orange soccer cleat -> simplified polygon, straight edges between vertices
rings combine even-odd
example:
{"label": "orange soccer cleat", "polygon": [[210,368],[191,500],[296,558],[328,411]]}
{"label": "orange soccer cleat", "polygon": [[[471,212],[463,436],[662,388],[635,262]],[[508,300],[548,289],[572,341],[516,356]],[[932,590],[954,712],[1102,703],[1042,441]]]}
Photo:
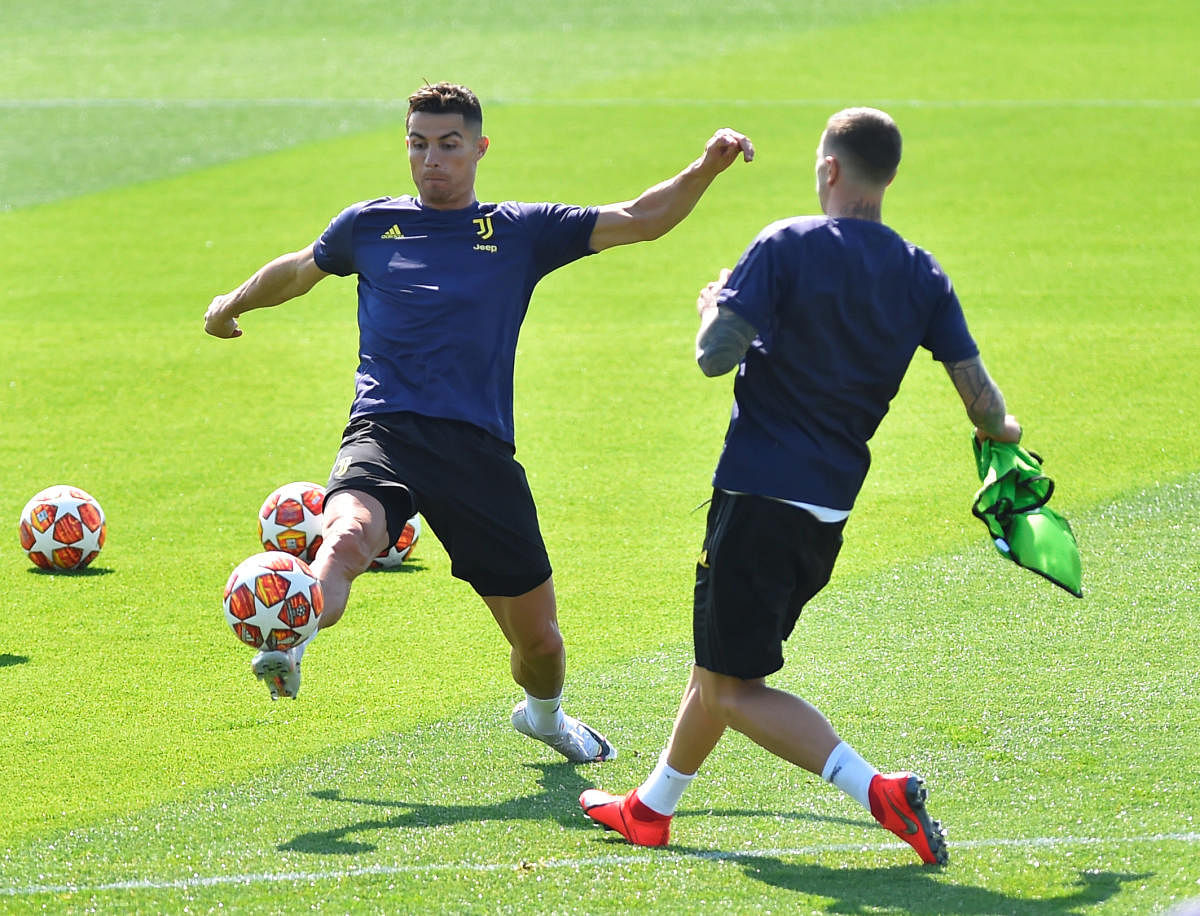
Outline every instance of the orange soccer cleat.
{"label": "orange soccer cleat", "polygon": [[671,816],[659,814],[648,807],[638,798],[635,788],[625,796],[617,796],[595,789],[588,789],[581,794],[579,801],[586,815],[604,826],[619,833],[630,843],[643,846],[664,846],[668,844]]}
{"label": "orange soccer cleat", "polygon": [[944,865],[949,861],[944,831],[939,822],[931,819],[925,807],[927,792],[921,778],[909,772],[887,775],[877,774],[872,780],[868,790],[871,813],[882,826],[894,833],[914,848],[924,863]]}

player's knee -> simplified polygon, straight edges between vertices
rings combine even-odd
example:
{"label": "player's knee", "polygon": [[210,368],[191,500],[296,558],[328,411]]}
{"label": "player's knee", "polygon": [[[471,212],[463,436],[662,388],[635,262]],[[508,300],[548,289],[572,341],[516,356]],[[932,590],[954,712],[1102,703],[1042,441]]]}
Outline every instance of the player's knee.
{"label": "player's knee", "polygon": [[349,570],[361,571],[366,569],[382,549],[382,545],[375,542],[383,540],[376,534],[368,521],[350,515],[332,520],[327,524],[323,533],[323,548],[328,554],[328,560],[331,564]]}
{"label": "player's knee", "polygon": [[562,656],[564,649],[564,643],[560,632],[556,626],[541,628],[535,631],[524,634],[517,648],[522,658],[527,662],[535,664],[539,662],[557,659]]}
{"label": "player's knee", "polygon": [[716,675],[710,675],[701,682],[700,698],[703,709],[712,717],[727,724],[738,721],[747,699],[748,692],[754,688],[754,683],[731,677]]}
{"label": "player's knee", "polygon": [[701,704],[705,712],[711,717],[725,723],[730,722],[730,717],[734,704],[727,691],[715,689],[702,689],[700,694]]}

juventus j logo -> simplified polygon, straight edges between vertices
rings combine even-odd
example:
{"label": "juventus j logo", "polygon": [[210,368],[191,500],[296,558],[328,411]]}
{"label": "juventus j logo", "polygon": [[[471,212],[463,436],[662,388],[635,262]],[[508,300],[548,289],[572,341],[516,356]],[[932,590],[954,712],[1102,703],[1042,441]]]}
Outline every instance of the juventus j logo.
{"label": "juventus j logo", "polygon": [[484,240],[491,238],[493,234],[492,218],[489,216],[479,218],[475,218],[473,222],[477,227],[477,233],[478,237]]}

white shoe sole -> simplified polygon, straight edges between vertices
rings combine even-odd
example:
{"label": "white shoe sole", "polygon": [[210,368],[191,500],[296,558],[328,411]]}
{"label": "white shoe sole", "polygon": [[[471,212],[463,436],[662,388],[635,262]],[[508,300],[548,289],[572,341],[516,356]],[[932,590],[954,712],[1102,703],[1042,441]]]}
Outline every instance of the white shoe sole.
{"label": "white shoe sole", "polygon": [[296,699],[299,688],[299,668],[285,651],[261,651],[251,662],[252,671],[256,677],[265,683],[273,701],[281,697]]}

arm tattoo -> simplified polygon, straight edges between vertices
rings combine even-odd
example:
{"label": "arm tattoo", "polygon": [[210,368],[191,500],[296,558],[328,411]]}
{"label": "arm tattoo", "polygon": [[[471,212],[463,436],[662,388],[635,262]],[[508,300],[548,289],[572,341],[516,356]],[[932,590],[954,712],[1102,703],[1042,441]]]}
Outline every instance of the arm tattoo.
{"label": "arm tattoo", "polygon": [[1006,411],[1006,406],[1002,395],[986,370],[979,356],[966,360],[945,364],[946,369],[961,398],[969,417],[975,425],[986,431],[994,431],[996,426],[1003,423]]}
{"label": "arm tattoo", "polygon": [[726,373],[738,365],[757,335],[755,327],[730,309],[719,305],[713,318],[708,318],[703,322],[697,338],[696,349],[696,359],[704,374],[711,377]]}

